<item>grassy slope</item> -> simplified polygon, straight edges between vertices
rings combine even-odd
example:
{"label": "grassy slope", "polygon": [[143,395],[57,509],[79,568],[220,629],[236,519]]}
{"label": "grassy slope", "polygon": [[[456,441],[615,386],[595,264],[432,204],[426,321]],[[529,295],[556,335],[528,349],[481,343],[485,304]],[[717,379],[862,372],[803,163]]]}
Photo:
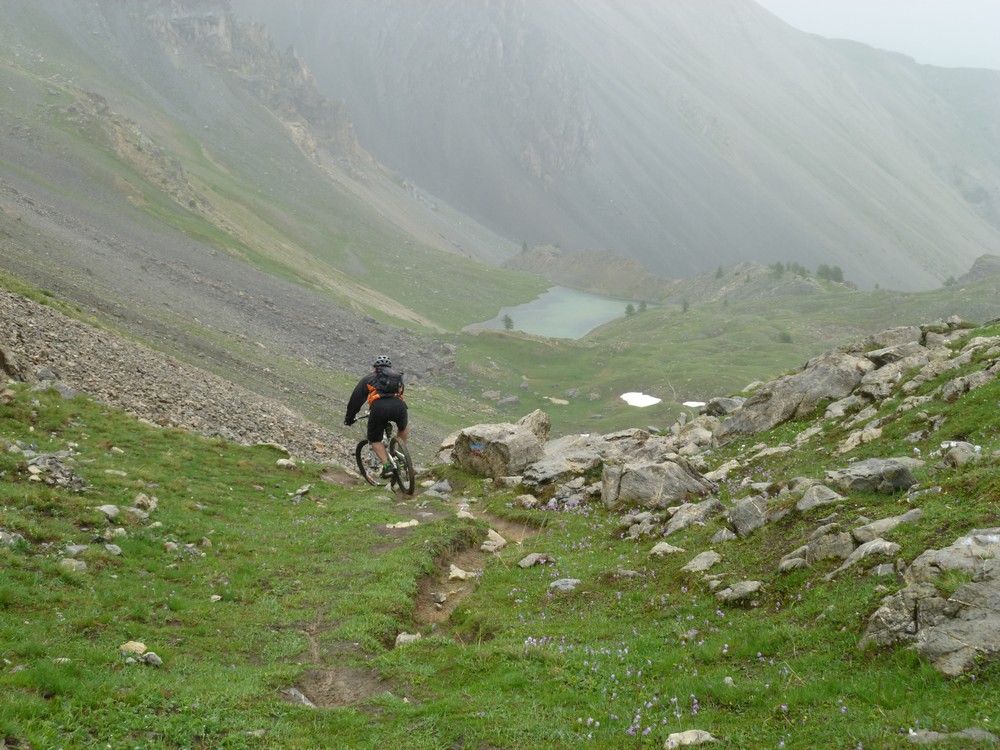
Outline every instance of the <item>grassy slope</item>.
{"label": "grassy slope", "polygon": [[[779,577],[771,573],[778,558],[798,545],[826,513],[794,514],[722,549],[724,579],[759,578],[767,584],[757,609],[719,608],[706,589],[679,569],[696,551],[706,548],[719,522],[670,538],[689,554],[650,560],[647,543],[621,539],[617,516],[594,506],[563,514],[513,509],[513,494],[448,471],[457,492],[483,510],[538,526],[539,534],[522,548],[509,548],[488,564],[477,588],[447,623],[411,647],[391,649],[396,633],[415,630],[411,618],[419,578],[433,570],[435,558],[483,533],[482,525],[450,516],[391,535],[385,525],[442,506],[436,499],[395,502],[379,491],[324,483],[319,468],[275,469],[277,454],[146,427],[81,397],[71,400],[18,387],[15,402],[0,412],[0,437],[45,451],[73,450],[72,466],[90,485],[83,494],[31,482],[23,454],[0,454],[0,528],[23,535],[27,541],[0,549],[0,694],[0,735],[15,746],[303,748],[323,746],[355,747],[661,747],[668,732],[703,727],[733,747],[909,747],[908,729],[984,727],[1000,713],[997,665],[948,681],[905,650],[859,652],[854,646],[885,591],[861,571],[822,581],[834,562]],[[971,529],[997,525],[998,465],[994,459],[959,471],[921,470],[917,478],[944,491],[921,498],[922,522],[892,531],[906,561]],[[928,454],[939,440],[965,436],[989,453],[1000,450],[995,428],[999,381],[950,404],[933,403],[926,410],[949,418],[922,448]],[[821,476],[841,431],[833,428],[801,450],[749,466],[719,488],[726,502],[741,496],[739,481]],[[287,704],[279,692],[317,672],[362,674],[378,686],[356,704],[316,711]],[[139,491],[157,497],[156,528],[127,519],[108,524],[93,507],[107,503],[129,506]],[[918,426],[908,413],[857,455],[905,455],[914,447],[901,439]],[[841,516],[878,518],[903,512],[899,497],[853,496]],[[164,658],[163,668],[125,664],[117,646],[134,638]],[[66,544],[88,543],[86,572],[70,573],[59,567]],[[514,564],[528,551],[546,551],[556,564],[523,570]],[[578,593],[554,596],[547,584],[565,575],[584,581]],[[776,444],[806,427],[801,422],[752,439]],[[117,526],[122,556],[109,555],[98,537]],[[720,463],[741,448],[733,444],[715,456]]]}

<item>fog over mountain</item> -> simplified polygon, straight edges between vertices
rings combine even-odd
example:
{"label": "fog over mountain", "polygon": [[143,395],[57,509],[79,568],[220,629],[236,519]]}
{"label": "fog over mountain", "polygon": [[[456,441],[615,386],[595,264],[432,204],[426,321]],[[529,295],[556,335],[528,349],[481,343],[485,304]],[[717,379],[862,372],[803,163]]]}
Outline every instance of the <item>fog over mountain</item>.
{"label": "fog over mountain", "polygon": [[344,105],[360,143],[381,162],[517,243],[560,245],[565,250],[613,250],[664,276],[678,277],[745,260],[837,265],[863,289],[877,284],[902,289],[928,288],[965,271],[977,257],[1000,248],[1000,71],[939,69],[856,43],[827,40],[796,31],[750,0],[703,0],[699,2],[615,2],[611,0],[338,0],[334,2],[234,0],[233,11],[261,20],[281,44],[293,44],[314,73],[319,91]]}

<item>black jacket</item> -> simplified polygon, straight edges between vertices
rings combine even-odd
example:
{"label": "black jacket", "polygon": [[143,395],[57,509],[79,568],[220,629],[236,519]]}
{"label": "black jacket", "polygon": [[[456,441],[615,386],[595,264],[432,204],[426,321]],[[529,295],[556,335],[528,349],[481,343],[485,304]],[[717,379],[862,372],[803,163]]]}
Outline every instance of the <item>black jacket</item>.
{"label": "black jacket", "polygon": [[367,400],[370,390],[368,386],[374,382],[377,373],[373,371],[360,379],[354,389],[348,402],[345,417],[345,423],[352,423],[355,419],[358,413]]}

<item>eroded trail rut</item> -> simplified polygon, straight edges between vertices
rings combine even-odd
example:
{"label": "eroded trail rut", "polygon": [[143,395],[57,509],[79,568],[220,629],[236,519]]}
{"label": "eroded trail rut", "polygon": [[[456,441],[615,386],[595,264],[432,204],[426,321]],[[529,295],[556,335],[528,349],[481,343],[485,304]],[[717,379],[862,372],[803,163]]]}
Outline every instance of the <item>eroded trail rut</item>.
{"label": "eroded trail rut", "polygon": [[[283,690],[282,695],[288,700],[320,708],[355,705],[372,696],[392,690],[393,686],[381,678],[376,670],[359,665],[365,658],[356,644],[327,645],[320,636],[326,628],[318,612],[316,618],[301,628],[309,643],[308,661],[317,666],[304,674],[297,686]],[[436,561],[435,573],[422,579],[419,583],[412,616],[413,623],[418,629],[446,623],[460,602],[475,590],[477,578],[496,553],[482,549],[482,540],[443,556]],[[431,523],[459,513],[470,513],[474,518],[485,522],[510,545],[521,545],[539,532],[534,526],[502,519],[470,506],[467,498],[435,491],[423,495],[420,488],[412,498],[396,494],[395,512],[401,520],[380,529],[388,545],[400,543],[420,525]],[[323,478],[330,482],[347,486],[358,484],[357,480],[347,473],[330,473]],[[469,577],[455,577],[456,569]]]}

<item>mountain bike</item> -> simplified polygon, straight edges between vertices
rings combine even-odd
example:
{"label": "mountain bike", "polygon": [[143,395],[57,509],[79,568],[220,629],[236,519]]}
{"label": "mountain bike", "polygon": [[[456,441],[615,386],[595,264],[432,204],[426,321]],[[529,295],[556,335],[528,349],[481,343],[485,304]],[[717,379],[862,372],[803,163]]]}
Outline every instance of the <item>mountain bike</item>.
{"label": "mountain bike", "polygon": [[[394,424],[388,422],[382,440],[391,468],[391,474],[388,478],[390,488],[398,487],[404,494],[411,495],[415,492],[415,474],[411,457],[405,442],[401,439],[393,436]],[[355,452],[356,461],[361,475],[368,484],[375,486],[384,486],[382,474],[383,466],[368,440],[363,438],[357,445]],[[365,414],[358,417],[356,421],[367,419],[369,415]]]}

